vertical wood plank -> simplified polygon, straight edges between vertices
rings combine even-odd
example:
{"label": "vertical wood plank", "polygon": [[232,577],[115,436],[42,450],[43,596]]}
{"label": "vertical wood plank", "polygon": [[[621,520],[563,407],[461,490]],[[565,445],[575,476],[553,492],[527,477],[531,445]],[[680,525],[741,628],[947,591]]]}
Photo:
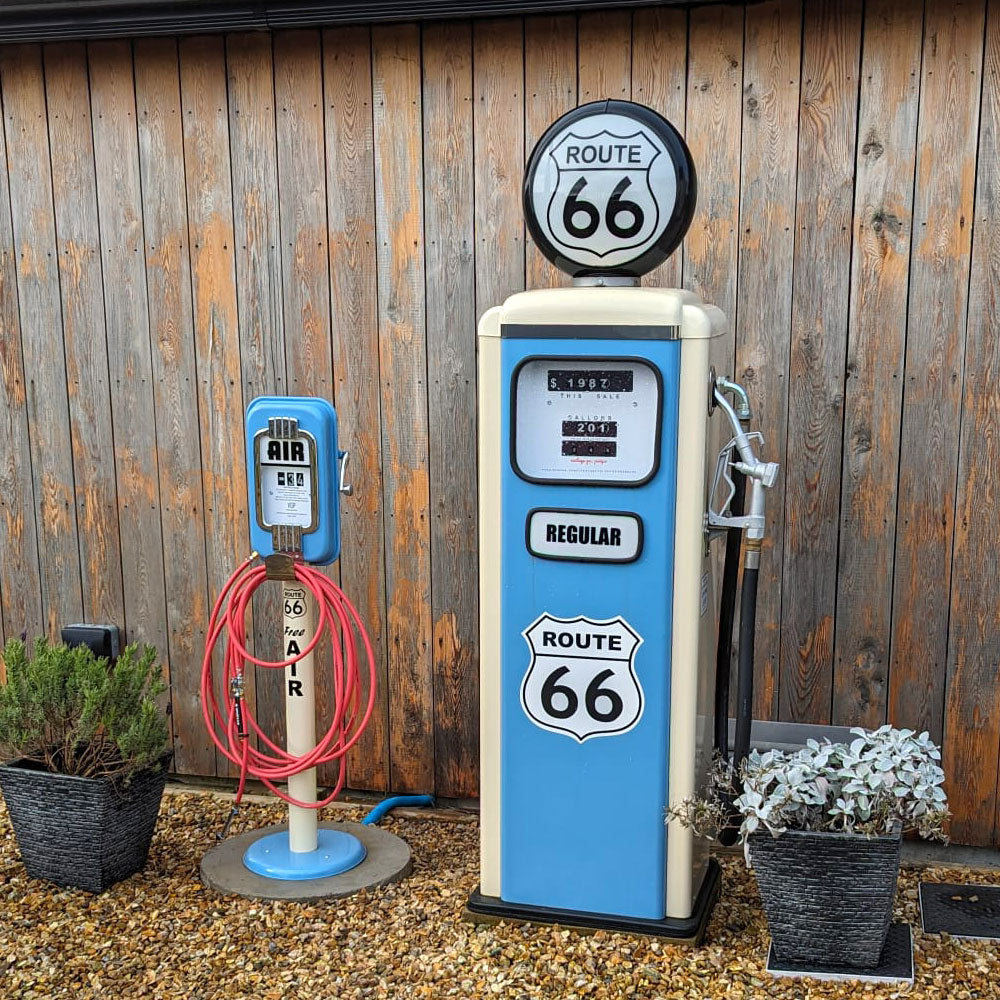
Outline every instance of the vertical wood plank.
{"label": "vertical wood plank", "polygon": [[[526,17],[524,24],[524,143],[526,159],[546,129],[559,117],[577,105],[577,18],[573,15]],[[550,263],[540,252],[528,236],[525,248],[525,287],[529,289],[570,285],[570,277]]]}
{"label": "vertical wood plank", "polygon": [[779,718],[789,721],[828,722],[831,713],[833,637],[836,590],[844,374],[847,337],[861,21],[861,0],[827,0],[805,7],[800,116],[787,447],[783,472],[786,482],[779,693]]}
{"label": "vertical wood plank", "polygon": [[[282,32],[274,36],[274,76],[279,188],[279,203],[287,380],[290,394],[316,396],[334,402],[330,323],[322,73],[320,37],[316,31]],[[315,673],[318,717],[333,720],[332,674],[322,668]],[[332,663],[332,649],[326,636],[317,648],[318,664]],[[336,782],[337,767],[320,769],[320,781]],[[337,566],[326,569],[329,575],[337,581]],[[285,733],[279,720],[278,732]]]}
{"label": "vertical wood plank", "polygon": [[[792,277],[801,45],[801,3],[797,0],[774,0],[746,8],[742,127],[742,158],[739,235],[739,283],[737,292],[736,373],[751,397],[754,428],[763,431],[765,456],[784,465],[788,410],[788,375],[792,301]],[[755,663],[754,713],[757,718],[771,719],[776,711],[780,638],[782,557],[785,473],[768,493],[766,529],[759,582]]]}
{"label": "vertical wood plank", "polygon": [[[248,554],[247,492],[244,451],[242,383],[236,287],[225,57],[222,38],[194,37],[180,41],[180,81],[188,220],[188,239],[192,276],[192,300],[206,527],[206,545],[209,591],[214,601],[234,567]],[[227,763],[219,761],[224,773]]]}
{"label": "vertical wood plank", "polygon": [[161,532],[157,442],[144,253],[144,240],[131,45],[116,41],[91,44],[89,53],[99,217],[104,274],[104,291],[115,442],[126,620],[129,640],[153,643],[163,654],[167,649],[163,540]]}
{"label": "vertical wood plank", "polygon": [[[714,6],[692,9],[689,28],[686,138],[697,168],[699,196],[695,214],[684,245],[683,286],[696,292],[704,301],[722,308],[732,328],[736,322],[736,293],[739,256],[737,233],[739,222],[741,107],[743,56],[744,11],[742,7]],[[726,369],[732,370],[734,344],[727,346]]]}
{"label": "vertical wood plank", "polygon": [[578,53],[579,95],[581,104],[607,99],[628,100],[631,92],[632,34],[631,11],[621,9],[580,13],[578,27]]}
{"label": "vertical wood plank", "polygon": [[[27,380],[28,423],[32,453],[30,469],[33,481],[41,579],[42,628],[51,636],[57,636],[60,626],[79,619],[83,611],[73,469],[73,461],[52,196],[50,163],[41,50],[36,46],[21,46],[0,50],[0,83],[3,93],[13,234],[18,260],[17,286],[24,370]],[[27,476],[28,467],[18,471]]]}
{"label": "vertical wood plank", "polygon": [[997,811],[1000,741],[1000,553],[996,544],[995,512],[1000,508],[1000,396],[996,390],[1000,380],[1000,234],[995,208],[1000,201],[1000,5],[992,0],[987,19],[977,181],[959,459],[943,753],[953,815],[949,834],[959,843],[1000,844],[1000,815]]}
{"label": "vertical wood plank", "polygon": [[351,450],[349,471],[354,494],[342,502],[342,552],[340,563],[342,586],[359,608],[376,655],[376,705],[368,725],[349,759],[348,781],[352,787],[384,791],[389,789],[389,696],[386,654],[385,553],[381,435],[379,346],[375,238],[374,159],[371,80],[371,30],[353,27],[327,31],[323,35],[328,232],[335,383],[341,447]]}
{"label": "vertical wood plank", "polygon": [[433,693],[431,643],[429,486],[424,285],[423,175],[421,149],[422,120],[419,28],[409,25],[373,28],[373,87],[376,204],[382,208],[377,220],[379,345],[381,358],[384,509],[386,529],[386,582],[388,664],[390,688],[391,786],[402,791],[425,791],[434,785]]}
{"label": "vertical wood plank", "polygon": [[836,724],[877,727],[885,721],[888,699],[888,673],[899,438],[908,282],[923,10],[909,0],[869,0],[865,12],[856,166],[854,224],[844,434],[832,721]]}
{"label": "vertical wood plank", "polygon": [[305,31],[275,34],[274,46],[279,190],[284,286],[284,324],[289,388],[292,393],[333,399],[325,196],[324,132],[322,110],[322,72],[319,34]]}
{"label": "vertical wood plank", "polygon": [[478,714],[468,708],[478,703],[478,617],[476,395],[476,338],[474,241],[472,51],[469,23],[427,25],[423,32],[424,163],[427,351],[430,437],[431,539],[436,791],[442,795],[461,798],[475,796],[478,786]]}
{"label": "vertical wood plank", "polygon": [[204,730],[199,692],[204,640],[208,621],[208,586],[197,379],[194,350],[190,265],[185,194],[184,156],[177,45],[173,39],[145,39],[135,42],[134,63],[146,277],[151,341],[154,408],[157,415],[158,468],[161,516],[166,554],[164,569],[175,767],[179,773],[210,775],[215,772],[215,751]]}
{"label": "vertical wood plank", "polygon": [[523,216],[521,197],[524,160],[524,101],[523,97],[524,45],[522,20],[511,20],[473,22],[473,54],[475,106],[474,117],[475,168],[476,298],[477,321],[485,310],[504,301],[507,296],[524,288],[525,265]]}
{"label": "vertical wood plank", "polygon": [[[686,127],[686,101],[688,26],[688,13],[682,9],[657,7],[638,9],[633,12],[631,86],[632,100],[658,111],[683,135]],[[643,278],[641,284],[653,287],[680,287],[683,270],[683,250],[679,248],[670,258]]]}
{"label": "vertical wood plank", "polygon": [[929,731],[939,741],[942,735],[955,491],[967,310],[984,23],[983,2],[961,2],[952,4],[928,3],[925,15],[922,77],[917,135],[916,176],[898,491],[890,678],[890,717],[896,724]]}
{"label": "vertical wood plank", "polygon": [[[28,401],[25,383],[18,301],[17,276],[19,255],[16,251],[12,226],[6,131],[10,123],[5,111],[0,136],[0,615],[5,639],[42,633],[43,627],[40,573],[37,542],[31,447],[28,425]],[[14,132],[14,141],[20,141],[19,133]]]}
{"label": "vertical wood plank", "polygon": [[[242,382],[245,402],[261,395],[284,395],[286,383],[282,281],[272,39],[269,33],[231,35],[226,40],[237,298]],[[254,649],[257,656],[274,661],[284,659],[284,648],[277,622],[281,621],[280,584],[262,586],[253,599]],[[284,680],[283,671],[262,669],[256,671],[256,717],[265,732],[278,739],[284,734]]]}
{"label": "vertical wood plank", "polygon": [[52,177],[64,334],[80,546],[84,614],[87,621],[123,624],[122,561],[119,530],[113,438],[98,215],[86,49],[82,42],[45,48],[46,92],[50,147],[58,153],[52,157]]}
{"label": "vertical wood plank", "polygon": [[[728,328],[719,362],[721,374],[733,372],[735,359],[736,296],[739,261],[738,237],[740,190],[741,96],[743,72],[744,8],[733,6],[713,6],[693,9],[689,12],[686,136],[698,177],[698,197],[693,219],[682,247],[683,287],[694,291],[703,301],[718,306],[726,316]],[[717,546],[714,558],[715,575],[721,580],[723,549]]]}
{"label": "vertical wood plank", "polygon": [[226,45],[229,95],[229,122],[233,180],[234,223],[236,236],[236,266],[244,392],[248,400],[263,394],[285,394],[286,378],[279,216],[278,173],[273,61],[271,35],[256,32],[228,36]]}

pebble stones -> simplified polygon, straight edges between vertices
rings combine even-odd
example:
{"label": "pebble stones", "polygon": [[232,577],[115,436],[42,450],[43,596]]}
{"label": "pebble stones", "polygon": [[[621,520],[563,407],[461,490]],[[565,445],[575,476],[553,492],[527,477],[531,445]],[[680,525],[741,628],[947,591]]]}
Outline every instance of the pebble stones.
{"label": "pebble stones", "polygon": [[[456,998],[642,1000],[807,1000],[822,998],[885,1000],[901,996],[939,1000],[995,998],[1000,969],[995,943],[920,934],[917,916],[918,880],[1000,882],[1000,874],[937,868],[903,872],[895,918],[914,924],[916,980],[913,989],[772,979],[765,970],[769,938],[753,880],[738,857],[725,860],[724,889],[702,948],[692,948],[604,932],[585,935],[559,928],[506,925],[480,929],[461,920],[465,899],[478,882],[478,826],[427,819],[385,819],[381,825],[407,840],[415,867],[407,879],[344,899],[300,903],[221,897],[202,887],[198,867],[229,812],[229,803],[207,794],[166,795],[147,870],[99,896],[59,889],[25,876],[4,809],[0,805],[0,1000],[120,1000],[167,998],[182,1000],[358,1000],[365,998]],[[283,806],[245,803],[231,833],[237,834],[282,820]],[[363,812],[334,811],[330,818],[359,820]]]}

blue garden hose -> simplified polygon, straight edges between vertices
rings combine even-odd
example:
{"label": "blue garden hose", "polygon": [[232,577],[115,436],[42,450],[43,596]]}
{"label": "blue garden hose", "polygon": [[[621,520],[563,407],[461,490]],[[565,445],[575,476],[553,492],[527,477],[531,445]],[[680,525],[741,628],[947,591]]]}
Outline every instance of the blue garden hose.
{"label": "blue garden hose", "polygon": [[376,805],[361,822],[365,825],[373,825],[394,808],[408,806],[434,806],[434,797],[426,794],[420,795],[404,795],[389,797]]}

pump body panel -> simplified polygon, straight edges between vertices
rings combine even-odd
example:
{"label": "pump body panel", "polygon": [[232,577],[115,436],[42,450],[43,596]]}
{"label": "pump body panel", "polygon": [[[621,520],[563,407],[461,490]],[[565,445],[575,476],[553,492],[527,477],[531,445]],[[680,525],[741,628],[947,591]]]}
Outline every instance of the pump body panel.
{"label": "pump body panel", "polygon": [[[512,460],[504,463],[502,589],[503,671],[501,868],[504,898],[521,903],[658,918],[664,915],[665,808],[668,731],[679,341],[589,340],[584,363],[576,340],[541,338],[502,338],[502,379],[513,394],[501,428]],[[650,440],[633,443],[633,485],[618,484],[609,471],[585,485],[527,481],[516,451],[540,451],[539,466],[548,458],[556,476],[573,476],[562,457],[598,462],[606,456],[562,456],[562,450],[627,451],[629,430]],[[518,385],[540,363],[546,372],[598,371],[631,378],[629,391],[541,390],[541,418],[516,428]],[[642,529],[642,552],[631,562],[617,561],[617,551],[628,536],[613,528],[615,516],[635,516]],[[639,371],[655,375],[659,397],[631,406]],[[527,523],[542,520],[547,559],[533,553],[526,542]],[[644,404],[649,411],[632,429],[610,416],[623,400],[632,411]],[[615,811],[597,821],[610,788],[614,790]],[[592,375],[562,376],[564,384],[595,380]],[[608,436],[588,438],[575,436],[578,429]],[[536,442],[519,443],[525,435],[534,435]]]}
{"label": "pump body panel", "polygon": [[711,757],[711,705],[716,616],[712,560],[704,529],[710,449],[717,448],[717,422],[709,417],[711,354],[723,346],[724,317],[686,291],[643,288],[571,288],[519,293],[485,315],[480,325],[480,522],[482,894],[505,906],[653,921],[690,919],[706,873],[707,853],[688,830],[664,823],[664,809],[697,789]]}

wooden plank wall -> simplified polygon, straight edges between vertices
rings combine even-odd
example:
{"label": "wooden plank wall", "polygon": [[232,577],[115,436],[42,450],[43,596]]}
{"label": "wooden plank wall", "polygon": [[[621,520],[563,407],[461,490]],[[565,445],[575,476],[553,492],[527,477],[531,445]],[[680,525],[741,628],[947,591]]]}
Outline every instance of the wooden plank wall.
{"label": "wooden plank wall", "polygon": [[[771,0],[767,2],[228,36],[11,47],[0,51],[0,619],[5,636],[36,633],[82,617],[120,621],[129,638],[156,642],[171,675],[176,767],[186,774],[226,773],[201,731],[196,688],[208,603],[247,549],[241,411],[258,393],[318,393],[336,402],[356,493],[344,503],[344,556],[331,570],[363,608],[377,650],[379,693],[374,720],[349,765],[353,788],[477,795],[475,323],[484,310],[514,291],[566,282],[526,239],[519,201],[524,160],[549,122],[576,104],[603,97],[633,98],[663,111],[685,134],[698,162],[700,202],[686,245],[645,283],[682,284],[723,307],[732,321],[731,357],[783,476],[770,498],[758,630],[756,714],[782,720],[927,727],[944,745],[959,842],[1000,845],[1000,567],[994,542],[1000,460],[1000,232],[995,221],[1000,114],[1000,0]],[[260,717],[280,735],[283,714],[274,678],[261,678],[254,694]],[[273,594],[252,609],[257,648],[272,653]]]}

